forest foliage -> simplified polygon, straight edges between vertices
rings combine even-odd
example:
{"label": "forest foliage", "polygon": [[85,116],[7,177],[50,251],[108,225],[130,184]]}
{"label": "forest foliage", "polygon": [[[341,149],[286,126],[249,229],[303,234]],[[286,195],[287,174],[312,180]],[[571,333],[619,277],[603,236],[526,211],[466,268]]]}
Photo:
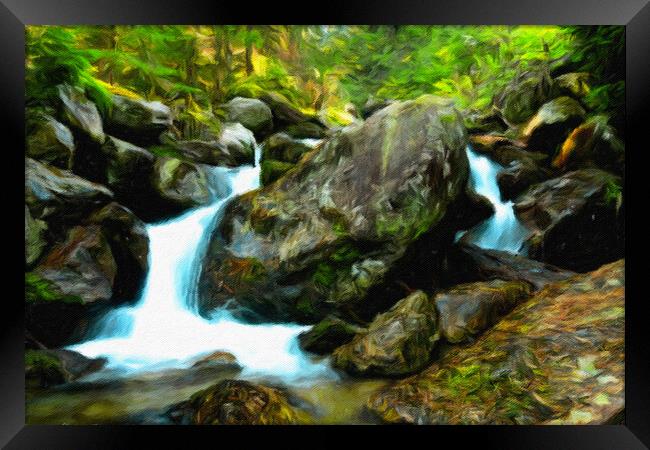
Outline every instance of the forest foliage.
{"label": "forest foliage", "polygon": [[556,74],[572,71],[589,72],[596,81],[587,98],[594,110],[622,117],[624,94],[624,28],[607,26],[590,27],[544,26],[247,26],[240,25],[192,26],[154,25],[150,26],[27,26],[27,106],[47,105],[58,83],[71,83],[82,87],[101,108],[110,108],[110,92],[162,101],[173,107],[180,122],[187,125],[198,121],[219,126],[219,105],[235,96],[257,97],[264,93],[275,92],[306,112],[323,114],[334,123],[345,124],[352,120],[355,112],[369,101],[410,99],[426,93],[453,97],[462,110],[483,111],[489,108],[495,96],[510,80],[526,70],[542,67]]}

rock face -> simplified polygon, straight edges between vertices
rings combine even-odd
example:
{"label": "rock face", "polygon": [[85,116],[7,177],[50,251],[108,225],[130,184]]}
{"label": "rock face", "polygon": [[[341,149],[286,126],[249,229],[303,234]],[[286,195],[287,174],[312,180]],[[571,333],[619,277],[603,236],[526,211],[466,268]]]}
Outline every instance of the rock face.
{"label": "rock face", "polygon": [[153,145],[159,142],[159,136],[172,125],[172,116],[170,108],[160,102],[154,101],[150,102],[140,99],[136,99],[113,94],[111,111],[106,118],[106,128],[109,133],[119,138],[141,146]]}
{"label": "rock face", "polygon": [[45,388],[72,381],[80,377],[99,370],[106,364],[107,360],[102,358],[94,359],[87,358],[76,352],[65,350],[26,350],[25,355],[25,371],[26,383],[28,387],[36,387]]}
{"label": "rock face", "polygon": [[58,85],[59,98],[61,102],[61,109],[62,121],[66,123],[91,140],[100,144],[104,142],[105,137],[103,127],[102,120],[96,105],[85,97],[84,93],[78,88],[67,85]]}
{"label": "rock face", "polygon": [[304,420],[300,413],[291,406],[285,394],[276,389],[254,384],[241,380],[225,380],[217,384],[195,394],[188,401],[174,406],[168,413],[173,422],[180,424],[207,425],[282,425],[299,424]]}
{"label": "rock face", "polygon": [[128,205],[134,205],[139,202],[150,188],[148,181],[152,173],[155,158],[149,151],[108,135],[106,141],[101,148],[104,165],[103,173],[98,181],[103,182],[115,193],[119,200]]}
{"label": "rock face", "polygon": [[577,101],[569,97],[559,97],[548,102],[543,105],[522,131],[522,139],[527,142],[528,146],[531,150],[538,151],[551,155],[554,155],[556,151],[572,130],[581,123],[585,116],[586,112]]}
{"label": "rock face", "polygon": [[503,200],[511,200],[530,186],[548,179],[552,176],[552,172],[539,164],[532,158],[528,157],[512,162],[497,174],[497,183]]}
{"label": "rock face", "polygon": [[48,221],[54,219],[58,221],[74,221],[86,216],[89,212],[110,202],[114,194],[103,186],[86,180],[75,175],[70,172],[45,165],[26,157],[25,168],[25,202],[28,207],[33,218]]}
{"label": "rock face", "polygon": [[358,334],[367,331],[356,325],[347,322],[334,316],[328,316],[309,330],[298,335],[298,340],[302,348],[312,353],[319,354],[326,354],[330,353],[335,349],[352,340]]}
{"label": "rock face", "polygon": [[471,346],[453,351],[422,373],[375,393],[368,402],[369,409],[387,423],[439,424],[604,424],[620,421],[624,402],[624,264],[622,260],[602,267],[594,272],[549,285],[529,301],[519,306]]}
{"label": "rock face", "polygon": [[451,343],[457,343],[469,340],[474,336],[485,330],[522,301],[529,297],[532,290],[528,283],[517,281],[492,280],[488,282],[478,282],[458,285],[437,294],[434,299],[441,336]]}
{"label": "rock face", "polygon": [[35,263],[42,254],[47,245],[46,235],[47,225],[44,221],[35,219],[32,217],[28,207],[25,204],[25,252],[26,266],[29,267]]}
{"label": "rock face", "polygon": [[40,120],[36,121],[26,139],[26,155],[30,157],[51,165],[64,169],[71,169],[74,155],[75,147],[74,139],[71,132],[67,127],[50,116],[42,116]]}
{"label": "rock face", "polygon": [[597,169],[581,169],[533,186],[517,198],[514,206],[516,215],[533,233],[525,243],[531,258],[578,271],[587,271],[623,256],[624,252],[624,214],[620,207],[621,196],[620,191],[621,182],[618,177]]}
{"label": "rock face", "polygon": [[474,245],[463,244],[456,247],[449,264],[451,270],[456,277],[452,282],[461,283],[470,280],[489,280],[498,279],[527,282],[536,290],[542,289],[550,283],[561,281],[576,275],[574,272],[537,261],[518,255],[503,251],[482,249]]}
{"label": "rock face", "polygon": [[434,347],[439,338],[435,309],[432,301],[421,291],[417,291],[396,304],[387,312],[379,315],[369,326],[367,331],[356,336],[351,342],[336,349],[333,354],[333,365],[355,375],[370,376],[401,376],[416,372],[428,365]]}
{"label": "rock face", "polygon": [[368,121],[344,129],[322,144],[319,150],[310,154],[289,174],[270,186],[235,199],[226,210],[220,228],[213,233],[204,263],[200,284],[200,308],[204,313],[233,299],[230,305],[251,320],[259,317],[314,322],[332,312],[361,309],[371,312],[373,299],[366,298],[369,289],[383,281],[384,276],[416,239],[443,219],[447,209],[465,189],[468,175],[468,163],[465,151],[466,137],[461,118],[455,109],[441,99],[423,97],[413,101],[394,104],[373,115]]}
{"label": "rock face", "polygon": [[517,76],[504,90],[495,100],[495,104],[501,112],[503,118],[510,124],[520,124],[531,118],[542,104],[548,100],[551,93],[552,83],[549,75],[543,71],[528,71]]}
{"label": "rock face", "polygon": [[227,121],[232,122],[238,122],[254,133],[257,138],[262,138],[269,134],[273,128],[273,116],[270,108],[265,103],[260,100],[251,98],[235,97],[223,106],[226,113]]}

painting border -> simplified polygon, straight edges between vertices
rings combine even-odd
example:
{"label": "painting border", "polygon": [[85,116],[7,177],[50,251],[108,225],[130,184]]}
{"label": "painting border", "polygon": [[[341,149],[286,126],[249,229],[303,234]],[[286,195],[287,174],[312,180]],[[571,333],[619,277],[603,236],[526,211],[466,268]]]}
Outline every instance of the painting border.
{"label": "painting border", "polygon": [[[439,443],[441,439],[476,443],[483,449],[640,449],[650,447],[650,406],[648,325],[643,309],[644,298],[639,295],[641,273],[645,268],[629,243],[643,239],[633,228],[641,224],[628,218],[647,201],[641,197],[648,189],[636,188],[633,183],[642,179],[643,164],[639,162],[647,144],[647,133],[650,69],[650,0],[502,0],[424,1],[412,0],[363,2],[359,0],[330,0],[325,4],[293,5],[270,2],[251,4],[191,0],[85,0],[0,0],[0,31],[3,58],[0,64],[1,120],[2,127],[4,199],[17,209],[3,222],[7,231],[5,243],[6,261],[17,261],[24,249],[20,239],[20,185],[22,157],[17,149],[24,148],[24,27],[31,24],[256,24],[393,24],[611,24],[626,25],[626,146],[629,150],[626,156],[626,299],[626,405],[624,425],[592,426],[550,426],[476,427],[458,426],[405,428],[401,427],[338,427],[381,439],[409,434],[408,439],[429,436]],[[35,448],[61,449],[82,448],[133,448],[141,445],[179,448],[196,439],[223,439],[226,434],[237,433],[246,443],[252,436],[250,427],[88,426],[25,426],[23,297],[21,266],[5,264],[5,282],[16,290],[6,288],[1,312],[0,343],[0,444],[12,449]],[[300,427],[300,434],[315,432],[320,444],[339,441],[333,433],[322,433],[320,426]],[[256,427],[255,432],[286,439],[283,427]]]}

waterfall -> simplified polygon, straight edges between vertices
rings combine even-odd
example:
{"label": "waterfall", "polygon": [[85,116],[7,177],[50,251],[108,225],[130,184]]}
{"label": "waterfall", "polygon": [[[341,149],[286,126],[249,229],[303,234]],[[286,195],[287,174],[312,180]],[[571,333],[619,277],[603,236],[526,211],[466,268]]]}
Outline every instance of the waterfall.
{"label": "waterfall", "polygon": [[461,239],[465,242],[487,249],[503,250],[513,253],[524,253],[522,245],[527,235],[527,230],[518,220],[514,213],[512,201],[503,202],[497,182],[497,174],[503,167],[484,156],[477,154],[469,145],[466,150],[469,162],[470,172],[470,183],[477,193],[486,197],[493,204],[495,211],[493,215],[467,232],[463,231],[458,233],[456,240]]}
{"label": "waterfall", "polygon": [[220,220],[223,206],[233,197],[259,187],[260,161],[261,149],[256,144],[254,165],[235,168],[214,167],[209,178],[217,198],[211,205],[192,210],[176,218],[147,226],[150,243],[150,266],[140,298],[134,305],[113,310],[97,324],[96,338],[68,348],[89,357],[107,357],[109,368],[125,369],[129,372],[188,367],[202,356],[217,351],[231,352],[244,368],[242,376],[266,375],[277,377],[294,382],[311,378],[336,377],[325,361],[314,362],[299,349],[296,336],[310,327],[293,324],[247,324],[235,319],[225,310],[220,310],[209,320],[198,315],[193,298],[196,294],[197,277],[204,249],[211,233]]}

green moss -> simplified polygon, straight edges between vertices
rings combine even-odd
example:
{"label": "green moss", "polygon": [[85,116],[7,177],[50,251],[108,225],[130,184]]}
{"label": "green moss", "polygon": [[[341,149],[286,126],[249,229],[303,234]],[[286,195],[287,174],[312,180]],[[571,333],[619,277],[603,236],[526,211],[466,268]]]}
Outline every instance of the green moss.
{"label": "green moss", "polygon": [[346,263],[356,261],[361,255],[360,251],[351,243],[343,243],[335,252],[330,255],[330,260],[334,262],[341,263]]}
{"label": "green moss", "polygon": [[75,304],[79,304],[83,303],[80,297],[72,295],[63,294],[57,287],[55,284],[34,272],[25,273],[25,298],[27,303],[36,303],[59,302]]}
{"label": "green moss", "polygon": [[618,212],[622,204],[623,197],[622,196],[622,188],[618,182],[612,179],[611,179],[606,182],[604,193],[604,199],[605,203],[609,206],[613,204]]}
{"label": "green moss", "polygon": [[30,350],[25,351],[25,375],[29,385],[44,387],[64,383],[68,377],[67,373],[58,358],[41,350]]}
{"label": "green moss", "polygon": [[313,282],[317,285],[325,287],[329,287],[335,282],[337,277],[336,270],[329,264],[325,262],[318,263],[318,265],[312,277]]}
{"label": "green moss", "polygon": [[295,166],[294,164],[275,160],[266,160],[261,162],[261,181],[263,185],[267,185],[275,181],[283,176],[287,172]]}
{"label": "green moss", "polygon": [[155,146],[152,146],[147,149],[156,156],[163,157],[168,157],[180,159],[184,159],[184,155],[177,149],[172,146],[168,145],[159,145]]}

